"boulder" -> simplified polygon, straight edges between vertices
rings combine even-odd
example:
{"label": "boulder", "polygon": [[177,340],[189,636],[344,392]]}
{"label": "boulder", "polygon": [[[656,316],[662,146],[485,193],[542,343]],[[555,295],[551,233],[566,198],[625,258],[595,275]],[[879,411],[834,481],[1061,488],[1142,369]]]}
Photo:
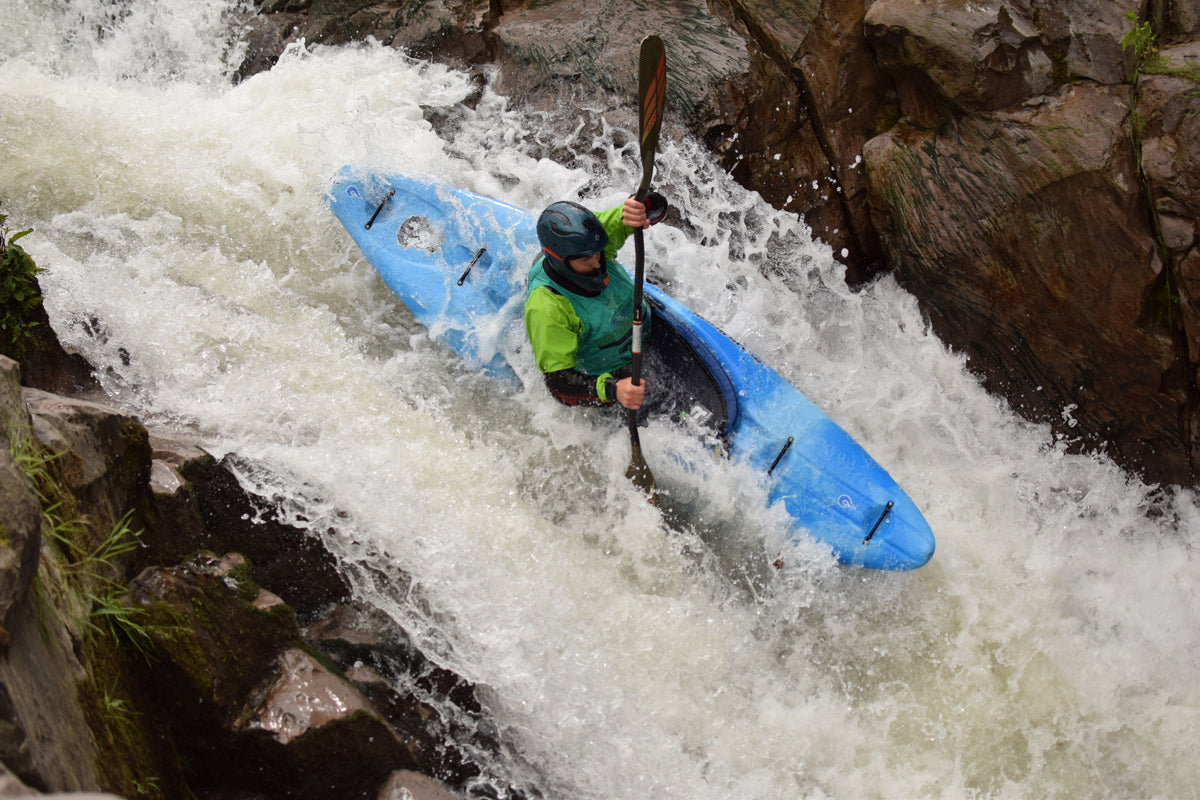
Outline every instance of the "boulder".
{"label": "boulder", "polygon": [[151,681],[179,712],[178,718],[185,729],[195,726],[231,728],[248,695],[268,672],[284,648],[298,640],[299,631],[293,612],[283,604],[260,608],[254,604],[262,590],[252,581],[250,565],[238,553],[219,558],[211,554],[200,554],[176,567],[151,567],[143,571],[129,583],[130,601],[152,642],[155,665]]}
{"label": "boulder", "polygon": [[[265,0],[261,6],[264,13],[279,14],[290,23],[291,30],[277,46],[301,39],[329,44],[339,44],[373,38],[385,44],[404,49],[415,57],[425,58],[437,53],[440,57],[464,63],[479,63],[491,60],[490,44],[486,32],[500,0],[434,0],[420,3],[368,0]],[[250,54],[261,63],[265,57],[261,51]],[[269,38],[258,32],[259,42],[269,44]]]}
{"label": "boulder", "polygon": [[1187,75],[1186,70],[1200,71],[1200,42],[1163,49],[1160,56],[1176,74],[1148,74],[1140,77],[1137,87],[1137,111],[1142,123],[1141,144],[1142,168],[1164,248],[1168,256],[1178,267],[1178,291],[1190,358],[1193,365],[1200,363],[1200,250],[1197,246],[1197,222],[1200,218],[1200,117],[1200,99],[1195,78]]}
{"label": "boulder", "polygon": [[849,281],[863,282],[886,266],[865,205],[866,184],[860,158],[863,142],[885,130],[897,116],[896,99],[890,82],[883,76],[862,36],[862,20],[867,4],[861,0],[784,4],[766,0],[719,0],[712,5],[745,40],[752,59],[746,73],[721,76],[711,92],[725,101],[715,105],[716,117],[699,132],[736,179],[776,207],[802,215],[818,239],[828,244],[847,264]]}
{"label": "boulder", "polygon": [[100,751],[81,697],[81,687],[89,678],[82,621],[72,615],[77,610],[61,597],[61,585],[54,579],[44,577],[41,595],[26,590],[8,610],[6,635],[10,644],[0,656],[0,762],[25,784],[41,791],[79,792],[101,789],[97,767]]}
{"label": "boulder", "polygon": [[250,697],[233,727],[247,774],[247,785],[268,790],[287,784],[295,787],[293,796],[332,800],[366,796],[378,790],[393,770],[413,768],[419,759],[410,742],[400,736],[363,694],[344,678],[330,670],[313,653],[292,646],[279,655],[272,672]]}
{"label": "boulder", "polygon": [[152,510],[147,527],[139,541],[141,546],[133,570],[153,565],[175,565],[200,549],[238,549],[215,542],[206,527],[197,488],[183,473],[202,474],[217,468],[215,459],[195,442],[182,434],[150,433],[151,459],[149,478]]}
{"label": "boulder", "polygon": [[3,764],[0,764],[0,797],[8,798],[13,797],[35,797],[40,796],[42,794],[30,788],[23,783],[14,775],[5,768]]}
{"label": "boulder", "polygon": [[1044,0],[1015,0],[1011,2],[972,3],[961,0],[932,4],[913,0],[879,0],[871,5],[863,20],[865,37],[875,52],[881,69],[895,81],[905,116],[910,123],[930,128],[962,113],[1000,110],[1055,91],[1063,84],[1083,80],[1112,85],[1127,81],[1135,54],[1122,48],[1122,40],[1131,25],[1125,14],[1140,10],[1137,0],[1123,0],[1119,3],[1079,0],[1066,4]]}
{"label": "boulder", "polygon": [[489,732],[494,730],[475,697],[472,684],[431,662],[396,624],[380,611],[355,603],[335,604],[303,631],[306,642],[326,653],[408,742],[417,769],[460,785],[482,773],[471,752],[495,752],[500,745]]}
{"label": "boulder", "polygon": [[1200,33],[1200,0],[1168,0],[1159,6],[1159,16],[1156,20],[1161,26],[1166,36],[1175,40],[1193,38]]}
{"label": "boulder", "polygon": [[0,450],[0,652],[5,651],[9,644],[7,620],[10,609],[25,595],[36,570],[41,541],[41,506],[28,478],[14,462],[7,450]]}
{"label": "boulder", "polygon": [[34,276],[34,285],[39,295],[37,303],[28,313],[25,321],[29,326],[29,336],[18,341],[5,332],[5,336],[0,336],[0,357],[12,358],[20,363],[23,385],[60,393],[81,394],[99,391],[99,385],[94,376],[91,365],[78,353],[64,349],[51,325],[48,315],[40,299],[41,290],[39,281]]}

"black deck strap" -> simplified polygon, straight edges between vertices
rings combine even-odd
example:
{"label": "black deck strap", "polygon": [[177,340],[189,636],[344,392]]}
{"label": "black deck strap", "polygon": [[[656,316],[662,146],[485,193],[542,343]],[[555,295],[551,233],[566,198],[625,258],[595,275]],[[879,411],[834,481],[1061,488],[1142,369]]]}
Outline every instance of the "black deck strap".
{"label": "black deck strap", "polygon": [[457,281],[457,286],[462,286],[470,272],[479,260],[487,251],[487,246],[485,245],[479,249],[471,260],[462,274]]}
{"label": "black deck strap", "polygon": [[767,471],[767,475],[771,475],[776,466],[777,466],[783,457],[794,443],[794,437],[789,436],[787,440]]}
{"label": "black deck strap", "polygon": [[364,226],[366,230],[370,230],[379,214],[380,214],[386,204],[395,195],[395,189],[389,189],[387,194],[376,209],[368,221]]}
{"label": "black deck strap", "polygon": [[886,517],[894,507],[894,502],[889,500],[884,510],[877,521],[874,526],[864,540],[864,544],[868,543],[872,538]]}

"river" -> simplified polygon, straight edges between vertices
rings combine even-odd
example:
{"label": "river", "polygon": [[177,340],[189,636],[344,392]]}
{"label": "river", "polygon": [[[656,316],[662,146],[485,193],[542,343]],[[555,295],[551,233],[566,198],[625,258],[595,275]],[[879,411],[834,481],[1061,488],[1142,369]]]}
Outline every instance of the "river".
{"label": "river", "polygon": [[[20,242],[37,260],[54,329],[98,367],[108,393],[156,429],[197,434],[216,455],[239,454],[245,483],[336,550],[360,597],[396,618],[435,660],[473,681],[503,746],[469,796],[503,796],[507,785],[561,799],[1172,798],[1195,797],[1200,780],[1200,574],[1195,555],[1200,508],[1194,493],[1148,488],[1098,456],[1073,455],[1042,426],[1027,424],[985,391],[924,323],[915,299],[886,277],[856,293],[846,287],[841,263],[794,215],[777,212],[730,180],[695,141],[665,133],[655,181],[685,220],[647,233],[648,275],[779,370],[868,448],[925,511],[939,543],[930,565],[908,574],[842,568],[816,543],[789,544],[783,509],[765,507],[760,477],[708,458],[686,435],[651,424],[642,435],[643,452],[682,517],[671,524],[623,479],[629,444],[617,422],[555,404],[539,385],[509,392],[456,365],[389,293],[324,205],[323,191],[344,163],[436,178],[534,210],[563,197],[606,208],[629,194],[641,174],[628,129],[582,110],[532,115],[487,88],[473,109],[462,104],[477,88],[468,75],[372,44],[291,49],[272,70],[232,85],[243,47],[229,29],[233,4],[179,0],[0,0],[0,199],[12,230],[35,229]],[[380,578],[383,565],[402,568],[414,581],[403,590]]]}

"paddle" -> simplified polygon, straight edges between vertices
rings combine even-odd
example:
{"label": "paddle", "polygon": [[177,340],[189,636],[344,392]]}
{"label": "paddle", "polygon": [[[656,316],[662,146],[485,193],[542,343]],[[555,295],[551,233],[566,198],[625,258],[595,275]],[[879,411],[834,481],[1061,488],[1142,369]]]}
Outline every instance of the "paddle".
{"label": "paddle", "polygon": [[[665,49],[660,37],[651,35],[642,40],[639,65],[639,110],[640,152],[643,169],[643,176],[635,196],[639,202],[644,202],[653,171],[655,153],[659,136],[666,84]],[[644,254],[643,228],[634,230],[635,245],[634,307],[633,314],[631,379],[634,385],[640,385],[643,312]],[[641,453],[636,410],[627,409],[627,418],[632,450],[631,462],[626,473],[627,477],[650,496],[650,502],[657,505],[656,485],[652,474]]]}

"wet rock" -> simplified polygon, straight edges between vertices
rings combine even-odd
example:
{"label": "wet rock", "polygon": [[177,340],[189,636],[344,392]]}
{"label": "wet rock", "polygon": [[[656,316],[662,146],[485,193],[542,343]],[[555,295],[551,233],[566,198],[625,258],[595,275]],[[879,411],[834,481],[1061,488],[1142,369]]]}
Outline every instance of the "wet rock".
{"label": "wet rock", "polygon": [[24,784],[0,763],[0,797],[24,797],[39,796],[40,793],[28,787]]}
{"label": "wet rock", "polygon": [[377,796],[377,800],[457,800],[458,796],[453,793],[443,784],[423,774],[405,770],[392,773]]}
{"label": "wet rock", "polygon": [[242,757],[254,770],[254,784],[266,789],[289,784],[296,787],[294,796],[336,799],[369,795],[377,790],[392,770],[415,766],[417,759],[409,742],[401,738],[364,695],[342,677],[333,673],[309,652],[291,647],[278,656],[273,676],[257,688],[233,728],[244,740]]}
{"label": "wet rock", "polygon": [[270,734],[276,742],[287,745],[316,729],[336,721],[346,719],[361,712],[373,716],[378,714],[362,694],[320,664],[312,655],[297,648],[291,648],[281,653],[276,662],[277,675],[255,693],[262,697],[256,697],[234,725],[238,731],[262,731]]}
{"label": "wet rock", "polygon": [[41,791],[77,791],[101,788],[96,766],[100,751],[80,700],[81,688],[89,678],[89,668],[83,656],[83,633],[78,620],[65,615],[55,587],[47,584],[44,595],[35,599],[33,591],[26,591],[10,609],[7,621],[10,645],[0,657],[0,761],[25,784]]}
{"label": "wet rock", "polygon": [[253,565],[255,581],[281,597],[303,618],[308,618],[330,604],[345,600],[349,595],[349,588],[334,559],[314,532],[303,530],[282,521],[276,508],[269,500],[255,497],[243,489],[233,470],[243,463],[238,457],[230,455],[218,462],[210,458],[196,458],[180,464],[180,473],[190,486],[195,496],[204,531],[201,546],[214,551],[235,550],[244,554]]}
{"label": "wet rock", "polygon": [[196,486],[184,476],[184,471],[196,473],[217,468],[215,459],[189,439],[180,435],[166,436],[160,433],[151,433],[150,440],[152,460],[149,476],[149,486],[153,510],[146,529],[140,539],[141,548],[136,561],[135,571],[150,565],[173,565],[199,550],[209,549],[225,551],[239,548],[214,543],[206,528]]}
{"label": "wet rock", "polygon": [[26,592],[36,569],[38,554],[41,545],[40,524],[40,504],[28,479],[15,464],[7,451],[0,451],[0,627],[0,653],[8,649],[9,639],[6,628],[9,611]]}
{"label": "wet rock", "polygon": [[[278,522],[269,503],[243,491],[233,471],[248,466],[233,456],[218,462],[182,435],[149,437],[139,421],[102,404],[20,388],[18,363],[0,356],[0,434],[23,437],[36,455],[56,454],[38,485],[56,498],[74,542],[47,552],[37,608],[30,604],[30,579],[38,562],[42,501],[6,446],[0,453],[0,622],[0,732],[0,770],[6,796],[38,790],[88,792],[107,786],[158,788],[169,797],[183,792],[183,770],[190,775],[188,790],[207,799],[375,797],[389,774],[403,776],[391,789],[435,796],[439,785],[411,770],[422,766],[462,780],[481,773],[455,748],[437,711],[397,685],[409,685],[435,703],[440,689],[474,702],[469,686],[450,673],[434,668],[387,618],[360,608],[326,615],[313,638],[341,655],[357,651],[388,673],[355,661],[347,678],[333,661],[301,640],[295,614],[282,597],[254,582],[260,572],[315,613],[348,594],[333,557],[314,534]],[[111,560],[88,554],[123,507],[133,508],[148,525],[136,557]],[[268,567],[259,571],[240,553],[194,555],[177,566],[148,566],[120,593],[126,567],[159,560],[177,563],[189,547],[233,541],[261,554]],[[108,595],[106,611],[125,620],[112,629],[94,617],[95,592]],[[401,733],[390,719],[403,720],[407,732]],[[408,579],[397,573],[386,580],[403,583]],[[387,704],[387,717],[371,700]]]}
{"label": "wet rock", "polygon": [[[25,322],[29,325],[30,337],[18,343],[6,334],[0,338],[0,357],[8,357],[21,363],[22,385],[51,392],[74,395],[99,392],[99,384],[95,379],[91,365],[78,353],[64,349],[52,327],[46,311],[40,300],[27,316]],[[41,288],[35,276],[34,281],[40,296]]]}
{"label": "wet rock", "polygon": [[153,642],[154,654],[165,668],[153,670],[153,682],[180,712],[182,720],[194,720],[207,726],[230,727],[250,691],[270,668],[283,648],[299,639],[299,631],[293,612],[284,605],[264,612],[252,605],[260,591],[250,578],[250,569],[245,559],[233,553],[222,559],[210,554],[200,554],[178,567],[146,569],[129,584],[131,603],[138,609]]}
{"label": "wet rock", "polygon": [[238,84],[260,72],[265,72],[275,65],[287,46],[291,36],[305,20],[303,14],[292,11],[293,4],[278,2],[262,3],[263,15],[247,15],[241,24],[246,50],[241,63],[233,75],[233,81]]}
{"label": "wet rock", "polygon": [[477,753],[495,750],[497,742],[485,733],[489,726],[474,695],[474,687],[457,675],[430,662],[396,624],[379,611],[354,603],[336,604],[303,631],[306,642],[326,653],[409,743],[416,768],[460,784],[480,774],[480,770],[460,744]]}
{"label": "wet rock", "polygon": [[933,116],[927,112],[939,104],[925,101],[930,92],[935,92],[945,109],[999,110],[1044,93],[1053,86],[1052,62],[1034,22],[1009,4],[942,4],[935,8],[925,6],[917,0],[882,0],[871,5],[864,18],[865,35],[877,54],[880,67],[896,77],[902,110],[911,123],[930,128],[949,119],[950,113]]}

